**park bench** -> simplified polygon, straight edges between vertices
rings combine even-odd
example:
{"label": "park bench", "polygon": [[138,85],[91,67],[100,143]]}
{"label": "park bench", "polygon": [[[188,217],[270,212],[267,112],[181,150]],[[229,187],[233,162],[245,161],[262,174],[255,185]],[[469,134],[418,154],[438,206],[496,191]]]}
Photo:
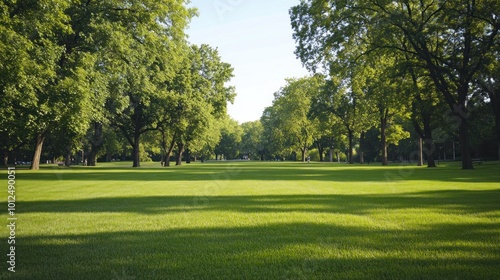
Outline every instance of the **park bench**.
{"label": "park bench", "polygon": [[478,158],[477,159],[473,159],[472,161],[474,165],[478,164],[476,165],[482,165],[482,159]]}

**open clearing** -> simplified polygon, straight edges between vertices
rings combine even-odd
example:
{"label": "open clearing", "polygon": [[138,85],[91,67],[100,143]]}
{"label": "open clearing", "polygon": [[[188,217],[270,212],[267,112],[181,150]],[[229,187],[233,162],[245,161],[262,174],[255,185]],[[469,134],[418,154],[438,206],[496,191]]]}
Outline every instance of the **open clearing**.
{"label": "open clearing", "polygon": [[[249,162],[196,163],[179,167],[160,168],[158,163],[149,163],[138,169],[129,168],[130,163],[101,164],[97,167],[75,167],[68,169],[49,165],[39,171],[17,170],[17,207],[16,274],[17,279],[366,279],[500,279],[500,162],[487,162],[473,170],[462,171],[457,164],[443,165],[436,169],[399,166],[392,167],[305,163]],[[7,210],[1,214],[6,222]],[[9,236],[5,226],[3,236]],[[6,196],[2,202],[6,210]]]}

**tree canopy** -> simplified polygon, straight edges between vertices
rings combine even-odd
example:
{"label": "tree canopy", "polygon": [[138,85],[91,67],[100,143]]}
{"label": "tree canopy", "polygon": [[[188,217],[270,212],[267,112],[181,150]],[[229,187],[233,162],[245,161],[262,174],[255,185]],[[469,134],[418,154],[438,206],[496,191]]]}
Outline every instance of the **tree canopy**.
{"label": "tree canopy", "polygon": [[[446,103],[458,121],[462,158],[462,168],[467,169],[472,168],[469,127],[469,116],[472,100],[474,79],[481,75],[492,61],[498,61],[498,54],[500,19],[500,7],[496,0],[486,1],[381,1],[377,0],[363,1],[352,1],[302,0],[300,4],[290,10],[292,25],[297,46],[296,53],[306,67],[313,71],[324,69],[328,70],[339,64],[348,67],[362,56],[379,56],[386,54],[393,56],[405,55],[407,59],[402,63],[425,69],[425,75],[429,76],[437,90],[441,93],[441,99]],[[353,47],[361,52],[352,52]]]}

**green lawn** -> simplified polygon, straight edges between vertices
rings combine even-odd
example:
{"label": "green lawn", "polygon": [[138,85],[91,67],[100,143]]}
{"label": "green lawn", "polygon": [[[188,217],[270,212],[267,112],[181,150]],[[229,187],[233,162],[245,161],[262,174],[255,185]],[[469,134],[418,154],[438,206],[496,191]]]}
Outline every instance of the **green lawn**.
{"label": "green lawn", "polygon": [[[98,168],[84,167],[65,168],[50,166],[39,171],[17,170],[17,214],[16,273],[0,272],[0,279],[179,279],[500,279],[500,163],[485,162],[474,170],[463,171],[456,165],[442,165],[436,169],[396,166],[391,167],[306,163],[213,162],[204,164],[197,163],[168,169],[159,168],[157,163],[150,163],[139,169],[129,168],[130,163],[100,164]],[[6,193],[2,198],[2,219],[7,220]],[[4,169],[2,182],[6,182],[7,173]],[[5,226],[2,236],[9,236]]]}

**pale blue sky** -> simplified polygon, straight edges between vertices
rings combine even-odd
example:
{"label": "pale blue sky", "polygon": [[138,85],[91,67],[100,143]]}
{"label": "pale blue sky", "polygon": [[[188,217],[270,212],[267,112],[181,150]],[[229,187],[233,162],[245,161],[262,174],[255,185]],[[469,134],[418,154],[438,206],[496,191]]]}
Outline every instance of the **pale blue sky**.
{"label": "pale blue sky", "polygon": [[229,115],[241,123],[260,119],[264,108],[272,104],[273,94],[285,85],[285,78],[306,76],[308,74],[294,54],[295,43],[292,37],[292,33],[288,11],[290,7],[298,4],[300,0],[192,0],[191,6],[197,7],[200,15],[193,19],[187,32],[191,43],[198,44],[206,43],[218,49],[223,61],[231,64],[234,68],[234,77],[230,84],[236,87],[237,96],[233,105],[229,105],[228,110]]}

